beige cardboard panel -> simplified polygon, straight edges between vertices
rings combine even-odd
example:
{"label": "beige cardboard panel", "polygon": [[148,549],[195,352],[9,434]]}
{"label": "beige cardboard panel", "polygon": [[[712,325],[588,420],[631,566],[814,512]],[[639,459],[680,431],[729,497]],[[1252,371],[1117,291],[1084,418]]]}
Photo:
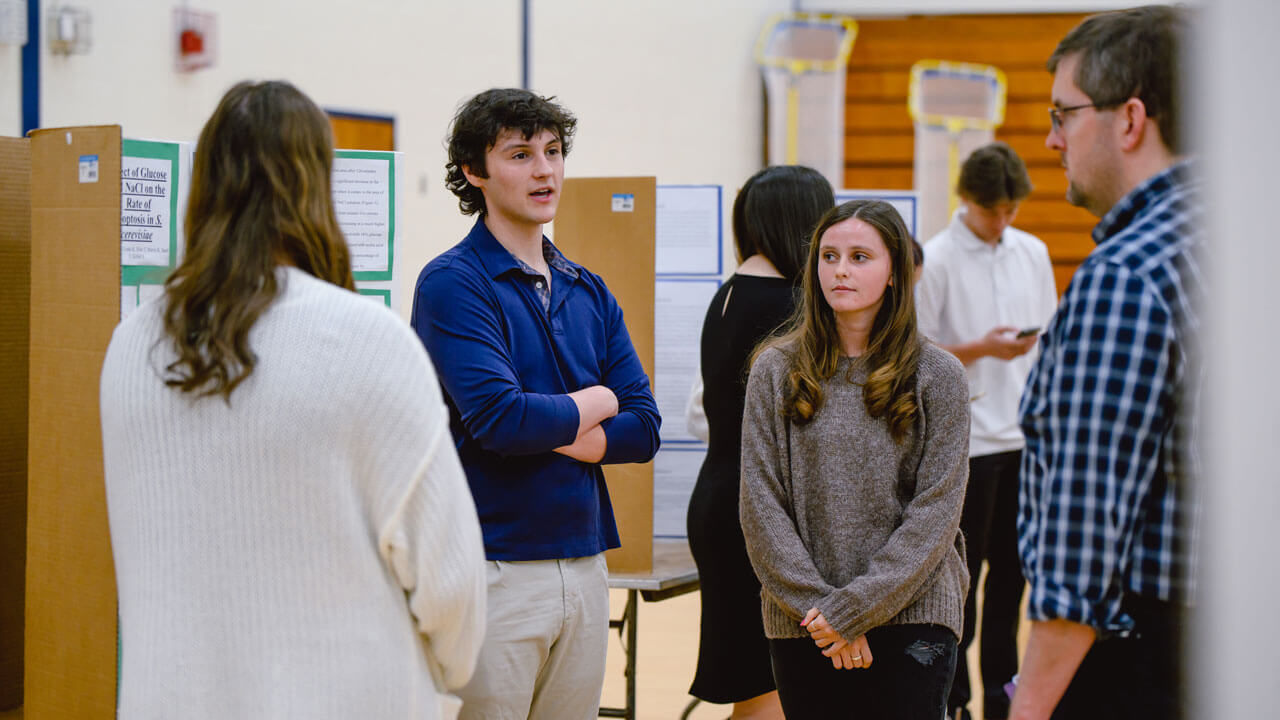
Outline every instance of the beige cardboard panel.
{"label": "beige cardboard panel", "polygon": [[26,544],[28,387],[30,235],[30,143],[24,138],[0,138],[0,278],[4,279],[0,284],[0,710],[12,709],[22,704],[23,675]]}
{"label": "beige cardboard panel", "polygon": [[[601,276],[622,307],[627,328],[642,364],[652,382],[654,362],[654,266],[656,179],[651,177],[633,178],[570,178],[565,181],[554,227],[555,243],[565,255]],[[606,466],[605,473],[622,543],[621,547],[607,554],[610,569],[617,571],[644,572],[652,568],[653,502],[652,463]],[[630,212],[614,212],[612,201],[614,194],[633,195],[633,206]]]}
{"label": "beige cardboard panel", "polygon": [[[30,316],[33,329],[36,325],[48,323],[44,348],[48,351],[89,353],[101,357],[101,350],[109,341],[114,327],[89,327],[77,316],[82,313],[98,311],[99,307],[91,303],[50,303],[33,306]],[[77,382],[82,379],[61,374],[52,374],[47,377],[65,378]],[[111,290],[118,295],[119,285],[114,285]],[[75,402],[79,398],[67,398],[66,402]],[[96,404],[97,393],[92,398]],[[120,311],[117,306],[117,318]]]}
{"label": "beige cardboard panel", "polygon": [[[120,211],[120,126],[89,127],[34,130],[30,135],[32,152],[32,186],[31,205],[34,210],[46,208],[73,210],[93,208]],[[98,178],[96,182],[80,182],[80,157],[92,155],[98,156]]]}
{"label": "beige cardboard panel", "polygon": [[[569,257],[602,277],[623,308],[628,329],[642,363],[652,379],[653,368],[654,260],[656,181],[653,177],[636,178],[566,178],[554,226],[555,244]],[[635,197],[632,212],[614,212],[611,207],[613,194],[630,194]]]}
{"label": "beige cardboard panel", "polygon": [[[32,313],[44,312],[50,315],[69,313],[73,315],[69,320],[86,329],[102,331],[96,324],[85,325],[76,315],[89,307],[96,307],[120,294],[120,274],[87,273],[81,261],[101,257],[102,249],[93,245],[102,241],[100,234],[86,234],[85,228],[119,227],[120,211],[118,206],[113,209],[35,209],[32,214],[32,225],[41,227],[40,236],[45,246],[40,249],[52,260],[31,271],[41,273],[41,280],[48,287],[58,288],[59,292],[37,307],[33,306]],[[83,338],[50,332],[45,335],[47,341],[61,343],[86,343]],[[117,233],[113,250],[115,266],[119,267],[120,241]],[[115,317],[118,322],[120,308],[117,300],[115,308]],[[114,326],[105,327],[107,339]],[[95,336],[94,347],[101,338]]]}
{"label": "beige cardboard panel", "polygon": [[[109,718],[114,715],[116,680],[116,593],[106,513],[98,403],[98,381],[107,344],[119,316],[119,258],[120,128],[115,126],[41,131],[32,134],[32,215],[28,526],[26,629],[25,715],[34,718]],[[79,183],[79,160],[83,155],[98,155],[98,182]]]}
{"label": "beige cardboard panel", "polygon": [[611,500],[617,517],[621,546],[606,553],[606,560],[610,569],[617,572],[644,572],[652,569],[653,515],[653,463],[606,466],[605,473]]}

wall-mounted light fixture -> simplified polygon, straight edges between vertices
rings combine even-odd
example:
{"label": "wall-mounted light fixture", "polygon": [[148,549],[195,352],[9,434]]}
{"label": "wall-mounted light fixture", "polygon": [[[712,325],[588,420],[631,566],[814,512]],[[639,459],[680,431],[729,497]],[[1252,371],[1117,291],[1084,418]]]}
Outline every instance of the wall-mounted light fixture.
{"label": "wall-mounted light fixture", "polygon": [[91,15],[87,9],[55,5],[48,8],[47,40],[51,52],[60,55],[80,55],[87,54],[91,48],[92,41],[91,28]]}

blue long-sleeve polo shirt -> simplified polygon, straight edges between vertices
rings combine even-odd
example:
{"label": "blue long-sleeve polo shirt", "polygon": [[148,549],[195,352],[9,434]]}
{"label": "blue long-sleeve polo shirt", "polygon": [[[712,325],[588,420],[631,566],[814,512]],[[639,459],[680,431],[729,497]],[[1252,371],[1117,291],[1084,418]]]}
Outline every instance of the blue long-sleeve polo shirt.
{"label": "blue long-sleeve polo shirt", "polygon": [[551,249],[561,262],[552,263],[550,307],[545,309],[534,286],[540,276],[528,274],[490,232],[481,217],[464,240],[426,265],[417,281],[411,323],[430,354],[444,388],[454,440],[472,491],[482,527],[486,554],[490,560],[530,560],[590,556],[620,544],[601,465],[581,462],[552,451],[576,440],[580,414],[568,393],[599,384],[610,388],[618,398],[619,413],[601,424],[608,442],[602,463],[646,462],[657,452],[660,420],[650,386],[627,332],[620,306],[599,277]]}

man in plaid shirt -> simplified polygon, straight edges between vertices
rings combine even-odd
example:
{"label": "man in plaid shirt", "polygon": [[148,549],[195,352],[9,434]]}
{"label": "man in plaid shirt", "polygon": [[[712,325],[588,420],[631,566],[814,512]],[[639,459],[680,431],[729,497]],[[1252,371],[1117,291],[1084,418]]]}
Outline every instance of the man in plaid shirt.
{"label": "man in plaid shirt", "polygon": [[1010,718],[1182,718],[1180,688],[1182,614],[1193,593],[1198,454],[1195,446],[1201,366],[1195,339],[1199,324],[1201,215],[1194,172],[1183,157],[1177,108],[1178,55],[1187,20],[1180,10],[1162,5],[1108,13],[1086,19],[1062,40],[1047,64],[1054,77],[1048,147],[1060,153],[1069,183],[1068,200],[1102,218],[1092,234],[1097,246],[1076,272],[1044,340],[1020,407],[1026,444],[1020,479],[1019,550],[1030,589],[1031,632]]}

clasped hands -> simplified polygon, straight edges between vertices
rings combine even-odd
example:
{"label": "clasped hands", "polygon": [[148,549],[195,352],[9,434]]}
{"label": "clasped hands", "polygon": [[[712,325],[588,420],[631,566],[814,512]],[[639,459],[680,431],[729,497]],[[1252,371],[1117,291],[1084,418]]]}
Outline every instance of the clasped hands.
{"label": "clasped hands", "polygon": [[865,634],[858,636],[852,642],[848,641],[837,632],[817,608],[811,608],[800,623],[801,627],[805,628],[825,656],[831,659],[836,669],[862,669],[869,668],[873,659]]}

